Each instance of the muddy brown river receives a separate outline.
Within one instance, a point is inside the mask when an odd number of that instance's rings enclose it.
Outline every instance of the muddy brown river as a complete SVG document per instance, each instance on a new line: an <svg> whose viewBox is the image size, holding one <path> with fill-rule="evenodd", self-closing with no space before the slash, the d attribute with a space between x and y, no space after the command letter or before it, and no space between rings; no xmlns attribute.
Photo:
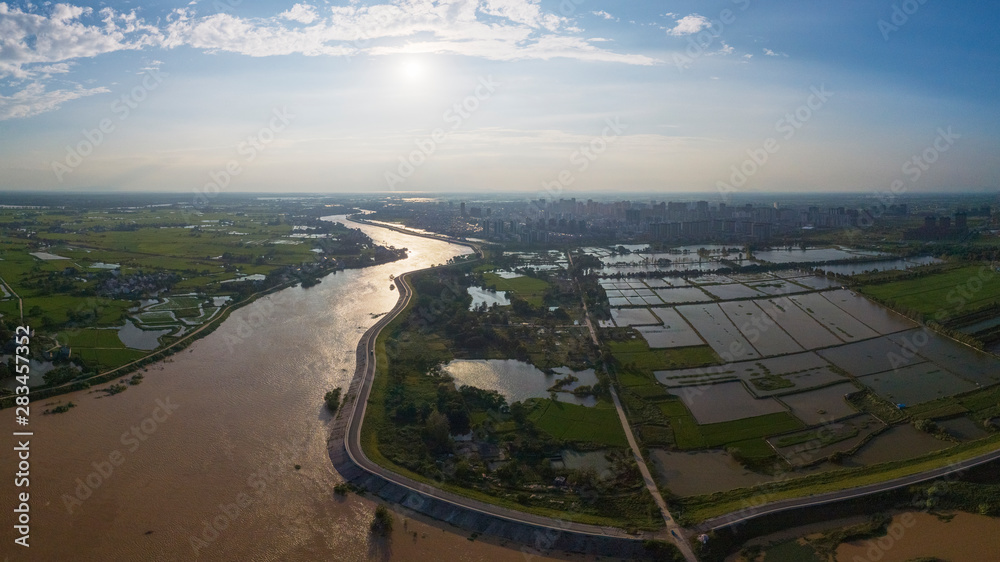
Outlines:
<svg viewBox="0 0 1000 562"><path fill-rule="evenodd" d="M336 497L332 487L342 480L331 465L326 446L331 418L322 405L325 390L346 386L355 369L355 349L362 333L394 305L398 295L390 289L390 276L436 264L471 251L465 247L361 225L377 242L409 248L409 257L403 261L359 270L340 271L310 289L289 288L236 311L218 330L164 362L149 367L142 383L112 397L89 391L44 400L32 405L30 456L30 549L13 544L15 458L4 454L3 553L5 560L237 560L241 561L314 560L525 560L519 546L468 540L468 533L438 523L418 521L398 512L391 540L373 540L367 531L376 502L354 494ZM14 410L2 410L3 450L13 450ZM78 406L62 415L40 415L43 409L71 400Z"/></svg>

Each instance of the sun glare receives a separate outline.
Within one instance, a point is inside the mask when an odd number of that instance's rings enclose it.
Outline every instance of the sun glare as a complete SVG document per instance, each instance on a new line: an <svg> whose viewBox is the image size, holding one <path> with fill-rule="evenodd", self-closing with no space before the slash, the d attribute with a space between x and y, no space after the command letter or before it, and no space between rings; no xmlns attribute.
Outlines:
<svg viewBox="0 0 1000 562"><path fill-rule="evenodd" d="M400 73L404 79L410 82L415 82L421 80L425 74L425 66L419 61L411 59L402 62L400 66Z"/></svg>

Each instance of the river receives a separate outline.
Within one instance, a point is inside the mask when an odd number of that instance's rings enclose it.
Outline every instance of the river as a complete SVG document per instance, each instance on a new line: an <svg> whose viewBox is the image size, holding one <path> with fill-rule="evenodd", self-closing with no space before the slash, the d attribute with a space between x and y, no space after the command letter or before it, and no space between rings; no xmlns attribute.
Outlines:
<svg viewBox="0 0 1000 562"><path fill-rule="evenodd" d="M150 367L142 383L110 398L91 390L32 403L30 469L31 517L30 550L12 544L14 456L3 455L6 487L3 506L5 560L237 560L241 561L332 560L524 560L519 547L468 540L468 534L437 523L406 519L399 513L390 541L371 540L367 529L376 503L352 493L341 499L332 490L340 480L327 455L330 416L323 407L323 392L335 387L346 388L355 368L355 349L362 333L395 304L398 292L390 289L390 276L436 264L472 251L465 247L366 225L356 225L381 243L410 249L406 260L363 269L337 272L310 289L288 288L236 311L219 329L166 361ZM66 414L42 416L40 411L70 400L78 405ZM14 410L2 411L3 426L14 429ZM9 430L4 432L2 445L7 452L14 446Z"/></svg>

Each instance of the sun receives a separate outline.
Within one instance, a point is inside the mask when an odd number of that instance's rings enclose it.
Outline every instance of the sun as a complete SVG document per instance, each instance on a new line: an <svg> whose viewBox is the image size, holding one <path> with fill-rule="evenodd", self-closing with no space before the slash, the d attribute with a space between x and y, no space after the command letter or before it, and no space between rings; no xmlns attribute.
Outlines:
<svg viewBox="0 0 1000 562"><path fill-rule="evenodd" d="M419 60L411 59L403 61L400 65L399 70L402 77L409 82L417 82L421 80L426 73L426 68Z"/></svg>

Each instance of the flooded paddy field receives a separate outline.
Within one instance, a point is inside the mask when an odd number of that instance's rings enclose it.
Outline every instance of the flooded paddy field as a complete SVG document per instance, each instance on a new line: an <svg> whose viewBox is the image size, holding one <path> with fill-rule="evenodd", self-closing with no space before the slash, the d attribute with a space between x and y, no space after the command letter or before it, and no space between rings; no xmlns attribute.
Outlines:
<svg viewBox="0 0 1000 562"><path fill-rule="evenodd" d="M989 434L983 427L968 417L953 418L955 419L936 421L937 425L944 430L950 435L964 442L975 440L985 437Z"/></svg>
<svg viewBox="0 0 1000 562"><path fill-rule="evenodd" d="M701 305L689 305L677 307L678 312L693 326L707 343L722 357L732 357L738 359L746 359L759 358L760 355L747 339L743 336L717 304L703 304Z"/></svg>
<svg viewBox="0 0 1000 562"><path fill-rule="evenodd" d="M792 296L788 298L797 304L825 327L846 342L858 341L878 336L878 333L826 299L819 292L809 294Z"/></svg>
<svg viewBox="0 0 1000 562"><path fill-rule="evenodd" d="M678 393L699 424L703 425L736 420L780 412L784 412L785 408L778 401L769 398L759 399L751 395L740 382L728 382L713 385L705 393L698 395L690 395L682 392Z"/></svg>
<svg viewBox="0 0 1000 562"><path fill-rule="evenodd" d="M714 301L714 298L706 293L702 289L695 287L679 287L673 288L656 289L654 293L667 304L677 304Z"/></svg>
<svg viewBox="0 0 1000 562"><path fill-rule="evenodd" d="M914 458L953 446L951 442L940 440L931 435L918 430L911 425L899 425L891 427L874 438L863 446L853 455L846 460L844 465L849 467L864 466Z"/></svg>
<svg viewBox="0 0 1000 562"><path fill-rule="evenodd" d="M689 327L685 323L683 327L677 326L668 327L658 326L648 326L636 328L646 341L651 349L661 349L700 346L706 343Z"/></svg>
<svg viewBox="0 0 1000 562"><path fill-rule="evenodd" d="M752 301L732 301L719 303L720 307L730 320L753 345L762 356L771 356L802 352L803 348L778 326L771 322L766 314Z"/></svg>
<svg viewBox="0 0 1000 562"><path fill-rule="evenodd" d="M911 365L924 362L922 358L915 357L892 340L890 335L877 338L816 351L818 354L840 368L855 376L860 377L891 370L906 365Z"/></svg>
<svg viewBox="0 0 1000 562"><path fill-rule="evenodd" d="M903 331L917 327L916 323L909 319L848 290L841 290L820 293L822 297L882 335Z"/></svg>
<svg viewBox="0 0 1000 562"><path fill-rule="evenodd" d="M628 326L656 325L660 324L660 320L656 317L646 308L635 308L631 309L613 308L611 310L612 318L617 326L621 327Z"/></svg>
<svg viewBox="0 0 1000 562"><path fill-rule="evenodd" d="M714 285L704 288L706 292L714 296L720 300L729 300L758 297L763 296L763 293L746 285L736 283L732 284L726 284Z"/></svg>
<svg viewBox="0 0 1000 562"><path fill-rule="evenodd" d="M944 365L955 374L984 386L1000 383L1000 360L996 357L957 342L926 329L919 329L889 336L893 341L909 350L915 350L919 355L939 364Z"/></svg>
<svg viewBox="0 0 1000 562"><path fill-rule="evenodd" d="M789 280L775 278L768 280L752 282L747 283L748 286L766 295L776 296L814 291L814 288L800 285Z"/></svg>
<svg viewBox="0 0 1000 562"><path fill-rule="evenodd" d="M791 276L787 278L797 284L817 290L842 287L842 283L838 282L837 280L810 274L803 277L799 271L798 275Z"/></svg>
<svg viewBox="0 0 1000 562"><path fill-rule="evenodd" d="M868 414L863 414L819 427L767 439L773 448L792 466L803 466L821 459L825 459L836 453L846 453L854 449L872 434L885 428L885 425L876 418Z"/></svg>
<svg viewBox="0 0 1000 562"><path fill-rule="evenodd" d="M779 357L730 363L725 365L708 367L655 372L656 379L668 387L675 387L704 384L709 382L731 380L744 380L755 395L764 397L801 391L847 380L842 376L832 371L829 364L813 352L808 352ZM780 377L792 385L771 390L764 390L753 384L754 378Z"/></svg>
<svg viewBox="0 0 1000 562"><path fill-rule="evenodd" d="M977 389L976 385L949 372L935 363L927 362L867 376L860 377L859 381L872 388L882 397L894 404L913 405L959 394Z"/></svg>
<svg viewBox="0 0 1000 562"><path fill-rule="evenodd" d="M800 345L805 349L815 349L841 344L842 340L821 325L811 316L801 309L787 297L776 298L757 301L760 308Z"/></svg>
<svg viewBox="0 0 1000 562"><path fill-rule="evenodd" d="M847 402L845 395L858 391L858 388L848 381L839 384L783 396L780 400L785 403L796 417L810 425L818 424L856 414L857 410Z"/></svg>

